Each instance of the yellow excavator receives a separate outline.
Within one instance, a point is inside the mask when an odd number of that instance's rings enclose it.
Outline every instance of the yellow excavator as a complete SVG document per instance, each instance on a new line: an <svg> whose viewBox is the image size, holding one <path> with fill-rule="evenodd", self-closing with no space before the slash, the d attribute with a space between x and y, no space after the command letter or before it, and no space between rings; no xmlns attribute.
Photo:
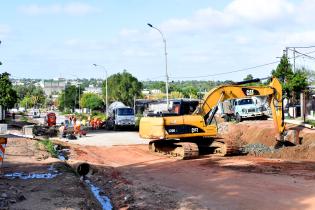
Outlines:
<svg viewBox="0 0 315 210"><path fill-rule="evenodd" d="M257 79L230 84L222 85L214 88L208 92L203 101L192 115L172 116L148 117L143 117L140 122L139 131L140 137L146 139L150 139L149 148L152 151L174 156L180 159L189 159L198 157L201 150L206 150L212 153L223 155L223 156L237 154L240 149L236 142L218 137L218 125L214 119L219 103L229 99L248 98L254 96L267 96L269 105L271 109L275 128L278 135L276 140L296 142L297 136L294 130L285 131L282 97L282 88L281 84L277 78L273 77L269 85L261 86L243 86L243 84L261 81Z"/></svg>

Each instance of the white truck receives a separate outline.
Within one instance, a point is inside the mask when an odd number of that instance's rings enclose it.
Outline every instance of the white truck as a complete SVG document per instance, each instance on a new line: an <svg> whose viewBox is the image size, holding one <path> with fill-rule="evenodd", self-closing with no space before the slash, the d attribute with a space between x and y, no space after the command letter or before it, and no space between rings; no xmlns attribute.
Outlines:
<svg viewBox="0 0 315 210"><path fill-rule="evenodd" d="M264 112L264 107L262 106L257 105L253 100L252 98L245 98L243 99L239 99L235 100L234 105L234 112L235 118L237 122L241 122L244 119L266 119L267 117Z"/></svg>
<svg viewBox="0 0 315 210"><path fill-rule="evenodd" d="M41 115L39 114L41 114L39 109L33 108L31 112L32 117L35 118L40 118Z"/></svg>
<svg viewBox="0 0 315 210"><path fill-rule="evenodd" d="M111 104L108 108L108 117L105 123L105 125L106 129L111 130L117 130L121 128L128 128L133 129L135 126L135 116L134 111L132 108L125 105L121 102L116 101Z"/></svg>
<svg viewBox="0 0 315 210"><path fill-rule="evenodd" d="M230 100L224 101L224 102L220 104L222 112L221 116L225 121L229 121L235 118L236 122L240 122L245 119L267 119L266 111L267 111L265 107L256 103L255 102L252 98L241 98L243 99Z"/></svg>

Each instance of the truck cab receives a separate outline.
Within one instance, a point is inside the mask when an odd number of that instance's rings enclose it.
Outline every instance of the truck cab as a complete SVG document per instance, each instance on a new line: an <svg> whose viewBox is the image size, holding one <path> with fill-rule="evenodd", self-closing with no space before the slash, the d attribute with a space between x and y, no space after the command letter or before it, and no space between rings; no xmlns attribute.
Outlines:
<svg viewBox="0 0 315 210"><path fill-rule="evenodd" d="M40 118L40 110L35 108L33 110L32 108L31 114L33 118Z"/></svg>
<svg viewBox="0 0 315 210"><path fill-rule="evenodd" d="M262 106L258 106L254 101L252 98L244 98L242 99L236 99L234 102L234 112L235 118L237 122L241 122L243 119L254 118L264 118L266 117L263 111L264 111Z"/></svg>
<svg viewBox="0 0 315 210"><path fill-rule="evenodd" d="M131 128L135 127L135 116L134 111L132 108L128 107L118 107L113 110L113 113L106 122L106 126L108 129L112 129L116 130L120 128Z"/></svg>

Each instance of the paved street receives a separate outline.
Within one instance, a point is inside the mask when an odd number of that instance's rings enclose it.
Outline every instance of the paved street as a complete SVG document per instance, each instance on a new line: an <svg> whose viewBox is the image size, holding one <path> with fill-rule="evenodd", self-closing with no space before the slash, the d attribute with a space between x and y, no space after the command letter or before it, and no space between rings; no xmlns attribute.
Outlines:
<svg viewBox="0 0 315 210"><path fill-rule="evenodd" d="M61 122L64 122L65 118L66 117L62 115L58 115L57 111L56 113L55 111L57 119L56 123L59 124L61 124ZM40 118L36 118L34 119L40 123L40 124L44 124L44 119L47 113L41 113L40 116ZM30 117L32 117L31 115Z"/></svg>

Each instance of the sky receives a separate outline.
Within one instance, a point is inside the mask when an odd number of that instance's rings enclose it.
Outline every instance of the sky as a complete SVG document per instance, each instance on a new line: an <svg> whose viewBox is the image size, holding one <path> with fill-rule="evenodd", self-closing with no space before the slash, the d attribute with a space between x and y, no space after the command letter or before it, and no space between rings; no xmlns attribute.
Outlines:
<svg viewBox="0 0 315 210"><path fill-rule="evenodd" d="M241 80L251 73L255 77L264 77L269 76L272 69L276 68L277 62L286 47L299 46L315 46L315 0L207 0L92 0L88 1L50 0L11 0L2 2L0 9L0 62L1 60L0 72L8 71L15 78L37 78L44 79L61 77L70 79L79 78L104 78L107 70L108 76L126 70L140 80L165 80L165 67L164 44L160 33L146 24L150 23L163 32L166 41L168 72L171 81L184 80ZM296 59L296 67L304 67L314 70L314 59L305 56L301 56ZM303 53L313 52L315 48L296 48ZM273 63L269 65L262 64ZM261 66L256 68L250 67Z"/></svg>

